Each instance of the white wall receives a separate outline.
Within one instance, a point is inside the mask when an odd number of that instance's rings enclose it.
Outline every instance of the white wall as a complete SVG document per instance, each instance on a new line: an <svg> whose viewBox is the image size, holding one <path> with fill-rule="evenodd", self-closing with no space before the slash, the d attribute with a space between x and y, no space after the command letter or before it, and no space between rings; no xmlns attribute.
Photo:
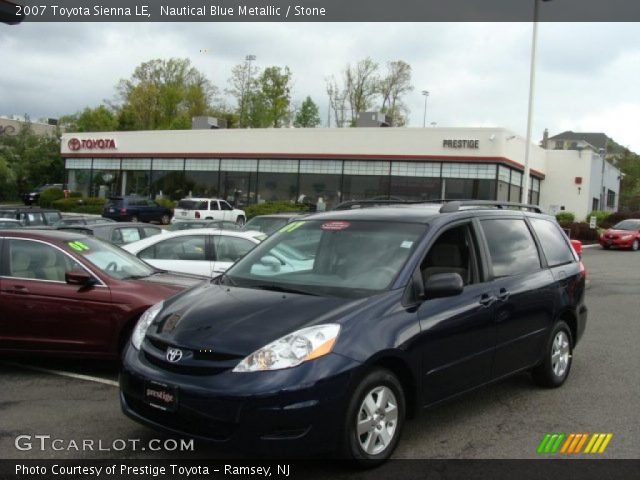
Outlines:
<svg viewBox="0 0 640 480"><path fill-rule="evenodd" d="M591 165L591 152L572 150L546 150L546 177L541 186L540 205L544 211L551 213L557 213L563 206L565 211L574 213L577 221L583 220L590 211L591 204L590 189ZM575 181L575 177L582 177L582 184L578 185Z"/></svg>

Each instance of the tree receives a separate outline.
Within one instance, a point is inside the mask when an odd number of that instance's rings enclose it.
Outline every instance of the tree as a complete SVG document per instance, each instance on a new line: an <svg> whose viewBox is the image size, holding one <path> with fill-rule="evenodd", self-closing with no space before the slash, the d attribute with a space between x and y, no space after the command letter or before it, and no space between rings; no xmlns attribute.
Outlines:
<svg viewBox="0 0 640 480"><path fill-rule="evenodd" d="M265 112L264 118L268 126L278 128L284 124L289 115L291 82L291 72L289 68L285 66L284 68L273 66L265 69L258 80L259 92Z"/></svg>
<svg viewBox="0 0 640 480"><path fill-rule="evenodd" d="M401 126L405 125L408 114L408 108L402 100L402 96L414 90L414 88L411 84L411 66L402 60L387 62L387 75L380 79L378 87L382 100L382 105L380 111L391 117L391 126Z"/></svg>
<svg viewBox="0 0 640 480"><path fill-rule="evenodd" d="M303 102L300 109L296 114L294 124L296 127L309 128L315 128L321 123L318 106L313 101L309 95Z"/></svg>
<svg viewBox="0 0 640 480"><path fill-rule="evenodd" d="M347 109L346 104L348 94L347 91L339 86L337 81L333 75L326 80L327 88L327 93L329 96L329 107L333 110L335 123L338 128L343 128L346 124L346 113Z"/></svg>
<svg viewBox="0 0 640 480"><path fill-rule="evenodd" d="M171 59L167 60L157 59L145 62L138 66L130 79L120 81L117 88L122 103L119 108L118 126L124 129L146 130L163 129L190 129L192 116L207 115L211 108L217 89L205 78L203 74L193 67L188 59Z"/></svg>
<svg viewBox="0 0 640 480"><path fill-rule="evenodd" d="M256 79L258 75L258 68L254 66L248 60L233 67L231 76L228 81L231 87L225 91L237 99L238 124L242 129L248 125L248 118L246 114L249 108L250 94L255 91L256 85Z"/></svg>
<svg viewBox="0 0 640 480"><path fill-rule="evenodd" d="M64 130L68 132L92 132L113 131L118 129L118 118L111 108L101 105L95 108L86 107L82 112L78 112L74 114L61 117L59 123L64 126Z"/></svg>
<svg viewBox="0 0 640 480"><path fill-rule="evenodd" d="M378 64L374 62L368 57L360 61L355 66L347 65L344 73L345 85L351 113L351 123L354 127L358 112L365 112L373 109L373 99L378 91L378 85L379 83L377 75Z"/></svg>

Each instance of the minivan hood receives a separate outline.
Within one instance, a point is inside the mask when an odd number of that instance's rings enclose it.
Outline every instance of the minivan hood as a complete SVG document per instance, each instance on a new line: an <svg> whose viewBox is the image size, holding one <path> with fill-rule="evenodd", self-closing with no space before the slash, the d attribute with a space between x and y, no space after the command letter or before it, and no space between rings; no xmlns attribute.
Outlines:
<svg viewBox="0 0 640 480"><path fill-rule="evenodd" d="M204 284L175 297L165 307L147 333L169 344L194 350L201 349L211 349L218 352L232 355L245 356L281 337L308 326L339 321L352 311L358 309L367 299L351 299L286 293L255 289L230 287L211 284ZM179 316L174 328L168 332L162 331L166 318Z"/></svg>

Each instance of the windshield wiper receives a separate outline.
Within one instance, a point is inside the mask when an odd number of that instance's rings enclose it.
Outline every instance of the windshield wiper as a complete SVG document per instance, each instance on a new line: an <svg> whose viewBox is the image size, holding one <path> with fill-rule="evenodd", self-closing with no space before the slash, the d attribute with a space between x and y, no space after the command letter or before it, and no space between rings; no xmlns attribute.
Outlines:
<svg viewBox="0 0 640 480"><path fill-rule="evenodd" d="M316 293L314 293L307 290L298 289L279 285L271 284L260 284L256 285L251 285L251 288L273 291L289 293L304 294L302 295L320 296Z"/></svg>
<svg viewBox="0 0 640 480"><path fill-rule="evenodd" d="M226 272L222 272L221 274L213 278L212 278L210 282L214 282L216 279L218 282L218 284L222 285L223 280L226 278L231 286L237 286L237 284Z"/></svg>
<svg viewBox="0 0 640 480"><path fill-rule="evenodd" d="M131 275L123 277L122 280L133 280L146 278L152 275L150 274L145 274L143 275Z"/></svg>

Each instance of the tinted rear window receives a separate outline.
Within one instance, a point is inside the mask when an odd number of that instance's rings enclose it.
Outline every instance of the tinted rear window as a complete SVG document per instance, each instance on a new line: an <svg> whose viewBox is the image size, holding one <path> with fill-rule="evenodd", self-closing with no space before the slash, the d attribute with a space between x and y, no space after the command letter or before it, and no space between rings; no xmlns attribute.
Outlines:
<svg viewBox="0 0 640 480"><path fill-rule="evenodd" d="M534 272L540 269L540 262L537 249L532 236L524 220L520 219L494 219L481 221L481 225L486 238L490 253L494 276L499 277L529 273Z"/></svg>
<svg viewBox="0 0 640 480"><path fill-rule="evenodd" d="M177 208L187 210L208 210L208 201L182 200L179 200Z"/></svg>
<svg viewBox="0 0 640 480"><path fill-rule="evenodd" d="M106 206L120 208L123 204L123 199L119 198L110 198L106 204Z"/></svg>
<svg viewBox="0 0 640 480"><path fill-rule="evenodd" d="M550 221L542 219L531 219L531 223L540 241L549 266L551 267L568 263L573 262L574 258L573 252L563 233L562 233L557 225Z"/></svg>

